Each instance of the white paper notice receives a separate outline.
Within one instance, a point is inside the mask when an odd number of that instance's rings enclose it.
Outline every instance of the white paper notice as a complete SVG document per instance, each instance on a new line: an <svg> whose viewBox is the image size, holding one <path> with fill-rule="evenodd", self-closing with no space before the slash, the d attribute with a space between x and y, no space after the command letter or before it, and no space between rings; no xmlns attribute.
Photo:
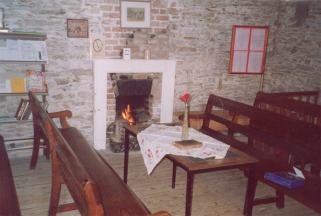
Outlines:
<svg viewBox="0 0 321 216"><path fill-rule="evenodd" d="M24 40L20 40L20 45L21 59L25 60L26 61L46 61L47 59L47 55L45 45L46 45L44 41L40 41Z"/></svg>
<svg viewBox="0 0 321 216"><path fill-rule="evenodd" d="M4 39L0 39L0 60L19 61L47 61L47 53L46 44L44 41L28 40L18 40Z"/></svg>

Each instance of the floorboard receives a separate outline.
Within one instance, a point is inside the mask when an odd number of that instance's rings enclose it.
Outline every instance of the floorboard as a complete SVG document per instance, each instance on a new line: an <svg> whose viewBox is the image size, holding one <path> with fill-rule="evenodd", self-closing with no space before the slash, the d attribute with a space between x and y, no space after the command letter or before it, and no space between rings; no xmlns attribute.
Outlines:
<svg viewBox="0 0 321 216"><path fill-rule="evenodd" d="M128 182L133 191L137 194L151 211L154 212L161 210L166 210L174 216L183 216L185 207L185 195L186 173L178 168L177 171L177 182L175 190L171 188L171 162L164 160L155 170L150 176L147 175L142 158L139 152L131 152L130 157ZM242 211L245 194L245 187L247 181L240 170L230 170L196 175L194 184L192 216L235 216L242 215ZM47 215L49 199L51 177L50 170L50 161L41 156L38 164L36 170L29 170L29 162L30 158L10 158L22 214L26 216L42 216ZM285 208L281 209L277 209L274 204L263 205L254 207L254 216L314 216L319 215L301 204L287 197L286 196ZM102 152L102 154L118 173L122 176L123 162L123 154L118 154ZM274 190L260 183L257 190L258 195L274 194ZM71 199L66 188L63 188L61 202L69 202ZM60 214L62 216L76 216L81 215L76 211Z"/></svg>

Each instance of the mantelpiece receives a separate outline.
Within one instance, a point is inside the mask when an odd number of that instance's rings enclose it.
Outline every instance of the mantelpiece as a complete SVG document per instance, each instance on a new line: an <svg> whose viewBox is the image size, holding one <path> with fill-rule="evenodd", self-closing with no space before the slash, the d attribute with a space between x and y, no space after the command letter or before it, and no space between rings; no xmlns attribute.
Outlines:
<svg viewBox="0 0 321 216"><path fill-rule="evenodd" d="M106 149L106 128L107 126L106 119L108 111L107 100L107 91L108 87L107 76L110 73L161 73L163 82L162 81L161 99L160 122L164 123L172 121L173 115L174 88L175 80L176 60L144 60L140 59L134 60L112 59L95 59L93 67L94 67L94 147L97 149Z"/></svg>

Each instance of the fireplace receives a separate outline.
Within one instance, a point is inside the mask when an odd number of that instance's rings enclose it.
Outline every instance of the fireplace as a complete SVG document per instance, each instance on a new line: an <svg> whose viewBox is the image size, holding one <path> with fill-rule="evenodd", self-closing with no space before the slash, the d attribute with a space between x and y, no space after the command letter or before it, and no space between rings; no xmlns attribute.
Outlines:
<svg viewBox="0 0 321 216"><path fill-rule="evenodd" d="M108 125L115 120L116 112L116 104L113 104L116 96L112 89L113 85L113 82L107 79L112 74L158 74L162 81L158 98L159 100L158 116L159 122L171 122L173 115L174 86L175 80L175 71L176 63L172 60L132 60L110 59L94 59L94 88L95 92L94 96L94 147L97 149L104 149L110 145L106 145L106 133ZM155 99L155 95L152 94L145 98L145 108L147 105L149 114L153 117L153 111L154 107L150 105ZM121 126L115 124L114 126L117 130L121 130ZM159 83L157 80L153 85ZM126 106L125 104L120 106Z"/></svg>
<svg viewBox="0 0 321 216"><path fill-rule="evenodd" d="M116 152L124 152L124 138L125 132L123 128L124 124L134 124L146 122L151 122L155 114L153 114L153 107L159 105L159 101L153 101L153 94L151 94L153 79L154 77L157 83L159 75L153 74L141 74L137 73L133 75L129 74L110 74L109 80L111 80L113 88L107 90L107 95L114 94L114 103L109 95L109 105L114 104L115 113L115 116L111 117L115 120L113 122L107 121L106 144L109 145L111 151ZM130 138L129 145L130 150L139 150L138 140ZM161 91L157 87L155 92L155 86L153 86L154 94Z"/></svg>
<svg viewBox="0 0 321 216"><path fill-rule="evenodd" d="M142 79L134 79L126 76L121 79L115 81L114 88L116 103L116 115L115 120L124 119L132 123L140 122L144 122L148 121L150 117L149 104L149 100L153 81L152 78Z"/></svg>

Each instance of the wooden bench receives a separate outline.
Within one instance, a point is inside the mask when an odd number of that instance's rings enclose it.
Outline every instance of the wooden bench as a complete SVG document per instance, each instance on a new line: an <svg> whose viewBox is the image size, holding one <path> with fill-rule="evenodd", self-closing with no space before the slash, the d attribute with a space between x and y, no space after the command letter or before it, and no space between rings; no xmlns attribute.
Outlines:
<svg viewBox="0 0 321 216"><path fill-rule="evenodd" d="M17 196L13 177L6 149L4 144L4 140L2 136L0 134L0 192L0 215L7 216L12 215L16 216L20 216L21 214L18 200Z"/></svg>
<svg viewBox="0 0 321 216"><path fill-rule="evenodd" d="M272 112L291 118L307 122L312 124L321 125L321 106L317 104L317 98L318 92L314 92L316 97L312 98L310 94L308 98L305 98L307 92L300 92L304 96L299 96L299 92L296 92L295 96L302 100L294 99L291 97L285 97L286 93L280 94L282 93L272 93L258 92L255 99L254 106L260 109ZM293 92L289 95L294 95Z"/></svg>
<svg viewBox="0 0 321 216"><path fill-rule="evenodd" d="M47 136L45 133L46 131L43 127L43 125L39 124L39 122L36 115L36 117L33 117L33 127L34 131L33 144L32 154L30 164L30 169L35 169L37 163L39 152L40 147L42 147L44 151L44 154L48 160L49 158L50 152L50 148ZM61 127L66 128L70 127L67 121L67 119L72 117L72 115L71 111L67 110L63 111L51 113L48 113L48 114L50 118L55 118L59 119Z"/></svg>
<svg viewBox="0 0 321 216"><path fill-rule="evenodd" d="M293 99L299 101L313 104L317 104L319 99L320 93L319 91L297 91L295 92L281 92L269 93L265 93L263 94L268 95L273 98L284 99Z"/></svg>
<svg viewBox="0 0 321 216"><path fill-rule="evenodd" d="M57 212L62 212L77 209L83 215L98 216L102 215L119 216L142 216L146 215L161 216L169 216L169 214L163 211L153 214L147 209L141 201L122 180L104 158L103 158L90 146L82 135L76 128L68 126L58 129L56 125L47 113L41 106L34 94L30 92L29 95L32 112L37 124L43 131L49 143L52 166L52 182L50 202L49 215L56 215ZM59 204L59 198L62 184L66 185L75 203L63 204Z"/></svg>
<svg viewBox="0 0 321 216"><path fill-rule="evenodd" d="M303 188L294 189L290 190L264 179L265 172L282 171L287 171L291 170L292 166L298 162L305 164L310 163L316 170L320 170L321 132L320 126L302 121L286 117L278 114L255 108L255 107L210 94L205 111L202 115L203 121L200 131L258 158L260 162L257 168L256 175L258 180L276 189L276 197L260 198L254 199L253 204L254 205L276 202L277 207L283 207L284 203L284 194L289 196L316 211L321 213L321 204L320 200L321 194L321 182L319 173L315 172L304 171L307 179ZM241 124L236 121L229 115L220 115L223 109L226 113L235 114L249 120L249 124ZM227 128L228 132L219 130L211 126L213 122ZM217 112L218 108L221 112Z"/></svg>

